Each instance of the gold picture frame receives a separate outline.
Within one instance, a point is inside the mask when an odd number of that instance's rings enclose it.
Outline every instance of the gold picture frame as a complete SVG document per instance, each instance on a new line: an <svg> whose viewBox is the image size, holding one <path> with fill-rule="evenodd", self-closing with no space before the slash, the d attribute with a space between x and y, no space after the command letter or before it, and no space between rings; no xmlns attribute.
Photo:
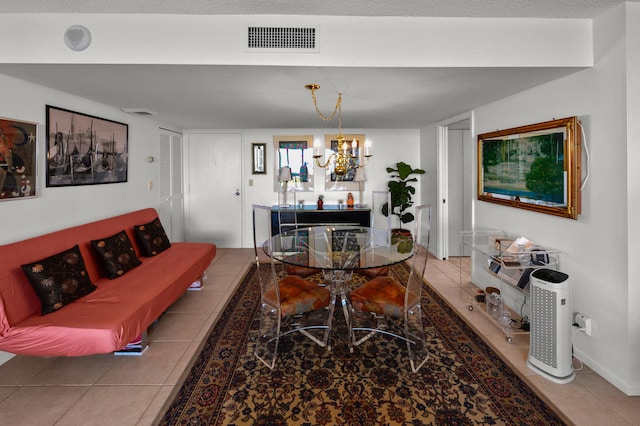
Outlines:
<svg viewBox="0 0 640 426"><path fill-rule="evenodd" d="M581 207L580 191L581 171L581 140L578 120L576 116L482 134L478 134L478 200L577 220Z"/></svg>
<svg viewBox="0 0 640 426"><path fill-rule="evenodd" d="M325 169L325 191L358 191L359 187L358 182L354 182L355 172L355 167L351 169L343 176L336 175L333 168L333 163L330 161ZM357 147L354 154L357 158L354 161L355 166L358 166L364 154L365 134L344 134L344 140L348 142L350 152L351 150L351 144L354 139L357 143ZM331 155L337 153L338 147L338 134L325 135L325 149L324 156L319 161L324 162L328 161Z"/></svg>

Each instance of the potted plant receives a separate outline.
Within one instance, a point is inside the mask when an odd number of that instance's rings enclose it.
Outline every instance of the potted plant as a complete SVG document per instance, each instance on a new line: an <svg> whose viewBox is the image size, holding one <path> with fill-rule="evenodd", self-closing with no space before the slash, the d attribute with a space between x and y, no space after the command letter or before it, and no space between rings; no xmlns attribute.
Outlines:
<svg viewBox="0 0 640 426"><path fill-rule="evenodd" d="M415 219L414 215L408 210L413 204L412 197L415 193L415 188L409 184L418 180L414 175L426 174L423 169L414 169L409 165L403 162L397 162L395 168L387 167L387 172L391 174L391 180L388 181L387 185L391 194L391 209L386 202L382 207L382 212L385 217L391 214L398 217L399 227L392 229L392 243L398 243L398 251L403 252L407 252L412 249L411 232L402 228L402 225L411 222Z"/></svg>

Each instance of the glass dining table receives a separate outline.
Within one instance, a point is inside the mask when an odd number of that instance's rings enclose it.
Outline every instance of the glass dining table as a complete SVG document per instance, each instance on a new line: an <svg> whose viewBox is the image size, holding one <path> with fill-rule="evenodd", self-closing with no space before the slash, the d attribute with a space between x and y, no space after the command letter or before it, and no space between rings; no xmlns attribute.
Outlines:
<svg viewBox="0 0 640 426"><path fill-rule="evenodd" d="M339 296L345 316L345 320L349 321L349 312L347 296L348 287L353 271L388 266L405 261L412 257L413 250L402 249L407 246L393 241L389 230L351 225L324 225L289 230L273 236L270 245L263 245L266 254L276 260L285 264L322 270L326 282L333 296Z"/></svg>
<svg viewBox="0 0 640 426"><path fill-rule="evenodd" d="M285 231L272 237L270 254L268 246L264 245L266 254L283 263L298 266L322 269L326 271L332 271L375 268L392 265L409 259L413 254L411 250L401 250L402 245L392 244L390 230L350 225L325 225L300 228Z"/></svg>

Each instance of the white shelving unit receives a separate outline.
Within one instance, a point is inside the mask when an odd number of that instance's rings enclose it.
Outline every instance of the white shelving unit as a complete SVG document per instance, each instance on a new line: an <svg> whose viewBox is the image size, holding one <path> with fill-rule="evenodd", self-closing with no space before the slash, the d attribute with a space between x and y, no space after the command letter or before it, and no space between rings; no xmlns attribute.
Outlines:
<svg viewBox="0 0 640 426"><path fill-rule="evenodd" d="M460 298L466 303L469 310L479 311L491 319L498 327L502 329L508 342L512 342L512 335L529 332L517 327L521 324L523 310L529 304L529 276L534 270L542 268L558 269L560 251L542 246L523 237L518 235L509 234L501 230L488 230L484 231L461 231L461 253L470 255L470 262L467 269L460 263ZM507 325L501 324L486 312L485 303L477 299L481 294L480 290L486 290L487 286L499 289L503 299L504 308L509 310L514 321ZM516 302L520 305L519 309L513 307ZM461 262L466 258L460 257Z"/></svg>

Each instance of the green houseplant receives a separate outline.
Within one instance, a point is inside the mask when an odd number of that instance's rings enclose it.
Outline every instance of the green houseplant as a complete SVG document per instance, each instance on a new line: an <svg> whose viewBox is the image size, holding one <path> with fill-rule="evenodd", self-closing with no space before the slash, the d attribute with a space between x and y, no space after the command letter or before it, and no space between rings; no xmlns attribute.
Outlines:
<svg viewBox="0 0 640 426"><path fill-rule="evenodd" d="M399 224L398 228L392 230L392 242L398 244L398 251L403 252L409 252L412 248L412 244L410 231L402 229L402 225L412 222L415 218L413 214L408 209L414 204L412 198L415 193L415 188L410 184L417 181L416 175L426 174L423 169L415 169L411 166L403 162L397 162L395 168L387 167L387 172L391 174L390 179L387 183L391 196L391 209L386 202L382 207L382 212L385 217L391 214L397 216Z"/></svg>

